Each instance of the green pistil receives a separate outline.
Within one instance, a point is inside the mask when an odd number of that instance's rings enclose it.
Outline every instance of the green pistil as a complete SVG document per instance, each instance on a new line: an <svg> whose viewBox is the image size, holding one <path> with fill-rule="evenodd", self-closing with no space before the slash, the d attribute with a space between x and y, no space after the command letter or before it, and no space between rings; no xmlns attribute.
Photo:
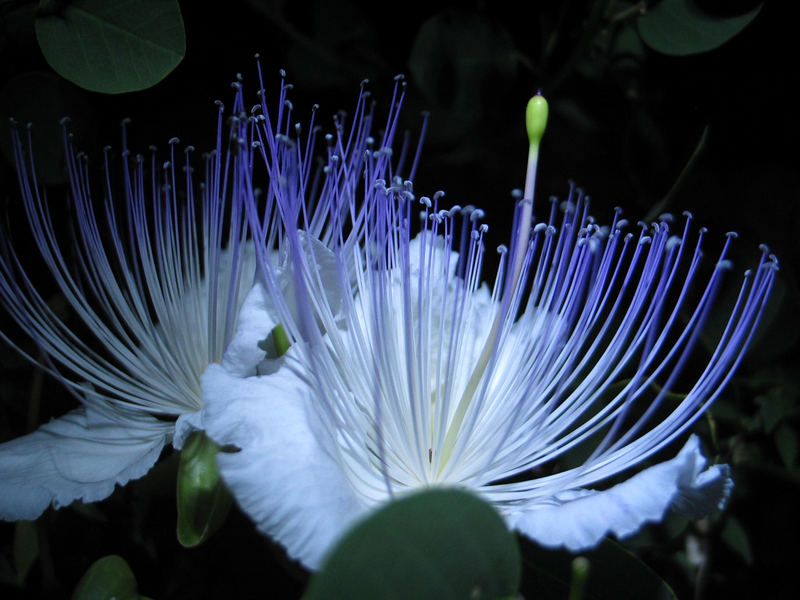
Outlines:
<svg viewBox="0 0 800 600"><path fill-rule="evenodd" d="M548 105L541 93L537 93L528 103L526 109L526 126L529 142L528 160L522 210L519 221L516 237L517 241L514 264L509 266L511 276L507 278L504 290L504 298L510 298L518 283L529 239L533 216L533 202L535 188L539 146L545 130L548 116ZM439 459L438 475L440 475L452 454L462 424L468 408L489 362L501 324L507 315L503 312L496 316L482 352L477 362L446 433Z"/></svg>

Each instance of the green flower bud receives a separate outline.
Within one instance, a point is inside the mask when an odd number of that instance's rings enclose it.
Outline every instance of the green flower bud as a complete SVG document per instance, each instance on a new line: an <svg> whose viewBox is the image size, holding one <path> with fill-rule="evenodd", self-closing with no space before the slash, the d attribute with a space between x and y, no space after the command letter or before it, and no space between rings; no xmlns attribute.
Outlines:
<svg viewBox="0 0 800 600"><path fill-rule="evenodd" d="M117 555L108 555L97 560L87 570L73 591L72 600L140 600L135 577L127 562L121 557Z"/></svg>
<svg viewBox="0 0 800 600"><path fill-rule="evenodd" d="M202 432L196 431L188 438L181 453L177 478L177 540L185 547L197 546L209 538L222 524L226 518L233 499L221 479L216 460L220 447Z"/></svg>

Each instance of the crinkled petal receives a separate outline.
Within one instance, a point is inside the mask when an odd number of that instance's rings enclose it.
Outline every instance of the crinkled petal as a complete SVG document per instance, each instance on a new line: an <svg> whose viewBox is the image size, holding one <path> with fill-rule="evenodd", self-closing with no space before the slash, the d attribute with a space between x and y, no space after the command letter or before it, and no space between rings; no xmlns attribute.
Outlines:
<svg viewBox="0 0 800 600"><path fill-rule="evenodd" d="M116 483L122 485L145 474L153 465L170 436L174 425L137 412L84 406L46 424L28 435L0 444L0 520L29 520L37 518L49 505L59 508L77 500L92 502L102 500L111 494Z"/></svg>
<svg viewBox="0 0 800 600"><path fill-rule="evenodd" d="M298 233L304 256L305 261L309 266L315 277L308 290L310 297L322 300L322 304L330 310L331 316L335 317L339 313L342 303L342 296L339 277L339 264L335 254L319 240L310 236L301 229ZM294 268L287 253L282 260L282 266L277 271L282 294L287 302L294 321L299 324L302 320L298 310L296 283L293 272Z"/></svg>
<svg viewBox="0 0 800 600"><path fill-rule="evenodd" d="M182 450L183 446L190 435L195 431L202 430L201 422L203 418L202 411L195 411L197 412L186 413L179 416L175 424L174 436L172 441L173 447L177 450Z"/></svg>
<svg viewBox="0 0 800 600"><path fill-rule="evenodd" d="M312 569L317 568L326 552L346 529L365 510L338 464L325 449L314 430L310 419L312 408L311 389L299 375L292 355L298 351L295 344L286 355L286 362L278 372L265 376L242 379L232 375L219 365L211 364L203 375L204 408L201 413L200 427L219 444L237 446L238 452L220 453L218 461L223 478L242 509L254 520L260 531L272 537L284 546L290 556Z"/></svg>
<svg viewBox="0 0 800 600"><path fill-rule="evenodd" d="M278 365L272 360L265 360L266 355L260 343L264 341L279 322L279 312L273 304L265 287L260 283L256 283L248 293L240 309L237 320L236 331L223 356L222 364L232 374L242 377L246 377L276 370ZM315 266L319 287L318 292L330 308L333 317L339 312L342 302L338 276L338 264L332 251L318 240L301 231L300 235L307 262ZM275 269L278 285L295 322L301 321L297 311L295 284L293 273L288 267L288 255L280 259L282 266Z"/></svg>
<svg viewBox="0 0 800 600"><path fill-rule="evenodd" d="M694 444L694 451L692 455L695 461L692 469L685 470L677 493L670 507L673 511L677 512L690 519L699 519L724 508L734 486L733 480L730 476L730 467L726 464L720 464L705 468L707 462L700 451L698 440L694 435L686 445Z"/></svg>
<svg viewBox="0 0 800 600"><path fill-rule="evenodd" d="M265 357L265 351L259 347L259 342L263 341L277 324L273 309L268 300L267 294L263 286L257 282L247 295L240 309L237 321L236 331L224 354L222 363L228 371L241 377L245 377L256 373L256 367Z"/></svg>
<svg viewBox="0 0 800 600"><path fill-rule="evenodd" d="M675 458L642 471L624 482L604 491L576 490L559 494L551 504L528 506L517 510L506 509L506 520L510 527L519 531L545 547L565 547L573 552L596 546L608 533L622 538L635 534L645 523L661 521L669 509L675 509L695 518L723 506L732 486L726 466L714 466L703 471L706 461L699 448L699 440L693 435Z"/></svg>

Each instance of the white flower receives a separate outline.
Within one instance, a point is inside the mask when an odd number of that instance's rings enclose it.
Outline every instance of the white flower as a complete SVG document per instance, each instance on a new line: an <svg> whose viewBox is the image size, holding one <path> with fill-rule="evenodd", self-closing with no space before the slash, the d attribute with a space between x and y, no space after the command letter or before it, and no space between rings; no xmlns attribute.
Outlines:
<svg viewBox="0 0 800 600"><path fill-rule="evenodd" d="M255 267L252 244L246 244L240 183L227 180L226 161L236 159L223 145L221 118L217 149L205 158L205 173L199 191L187 157L183 174L175 156L176 138L170 141L169 162L160 165L155 157L130 156L123 127L122 184L115 190L108 152L105 157L106 185L101 187L102 209L90 190L88 162L65 137L73 218L76 224L73 239L58 235L44 193L36 181L32 151L26 152L18 131L14 132L14 149L23 202L35 243L47 268L80 324L72 325L52 310L33 282L40 277L7 241L0 262L0 299L23 333L35 342L40 359L7 331L0 334L12 346L66 386L81 404L77 409L19 438L0 444L0 519L33 519L49 506L62 507L77 499L89 502L106 498L117 485L145 475L173 436L176 418L201 409L200 375L208 363L220 360L232 334L240 305L251 286Z"/></svg>
<svg viewBox="0 0 800 600"><path fill-rule="evenodd" d="M218 462L226 484L260 530L285 546L290 556L315 569L331 546L356 519L392 498L429 485L468 488L493 504L510 526L542 544L580 550L598 544L605 535L628 536L672 509L696 518L723 506L732 486L727 465L708 465L690 428L719 395L737 367L752 336L778 267L764 249L758 267L745 275L740 296L710 357L692 354L730 261L726 258L731 235L706 275L700 247L706 231L694 232L688 213L675 234L670 216L632 229L616 212L610 226L599 227L589 215L587 200L574 188L565 204L535 205L547 218L534 224L531 199L518 200L510 252L503 248L493 289L480 283L486 229L474 207L439 210L440 197L415 199L411 185L391 150L402 95L396 96L381 140L369 138L372 115L357 108L350 132L339 123L329 142L325 178L313 194L305 184L309 147L274 134L268 117L253 122L271 180L269 192L283 221L282 250L291 262L276 266L263 246L259 250L261 303L245 308L233 343L252 337L244 323L282 323L293 341L279 369L247 378L229 365L210 365L202 379L204 407L194 419L217 443L236 446L240 451L218 455ZM266 231L254 202L247 204L254 238L264 239ZM674 458L649 467L648 462L683 439L685 444ZM289 268L293 279L291 294L276 282ZM267 310L287 300L295 310ZM288 130L279 116L273 131ZM525 196L534 196L530 176Z"/></svg>

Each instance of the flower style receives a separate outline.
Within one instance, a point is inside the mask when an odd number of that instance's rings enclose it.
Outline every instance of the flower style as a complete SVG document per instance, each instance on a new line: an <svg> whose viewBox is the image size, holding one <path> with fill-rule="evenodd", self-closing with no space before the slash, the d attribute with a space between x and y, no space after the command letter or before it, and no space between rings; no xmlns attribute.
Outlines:
<svg viewBox="0 0 800 600"><path fill-rule="evenodd" d="M271 121L263 96L259 114L245 125L270 176L269 196L282 223L279 260L266 244L257 244L258 283L245 304L232 348L252 348L241 370L232 363L209 365L202 378L204 409L179 422L179 436L198 426L216 441L239 449L217 456L222 475L238 502L262 531L285 546L290 556L315 569L331 546L355 520L389 499L426 486L456 486L471 490L493 504L510 526L546 546L580 550L596 545L605 535L628 536L673 510L695 518L723 507L732 486L727 465L708 465L690 428L720 394L738 366L753 335L777 271L777 262L764 247L757 267L745 274L740 293L714 348L697 370L696 343L714 305L724 274L730 270L731 233L707 272L702 250L706 230L694 228L688 212L677 226L670 215L632 229L617 209L609 226L599 226L589 214L588 200L574 187L565 202L544 203L546 218L534 221L534 183L541 124L534 121L526 191L517 195L514 230L509 248L502 247L493 288L481 283L486 227L479 222L484 213L472 207L440 209L441 193L416 199L411 182L420 154L405 171L406 150L392 152L403 93L398 87L382 135L371 137L374 117L361 94L349 131L340 120L328 140L323 182L308 185L313 139L290 139L286 113ZM281 324L292 343L284 355L253 365L264 357L249 328L256 322L264 332ZM248 217L255 240L267 238L267 228L254 198L247 198ZM685 444L674 458L648 467L648 461L682 439Z"/></svg>
<svg viewBox="0 0 800 600"><path fill-rule="evenodd" d="M235 158L223 145L222 108L220 104L216 150L207 155L200 201L186 148L185 177L176 166L176 138L170 141L170 161L159 166L154 151L150 158L130 155L123 122L122 201L113 190L110 159L106 151L103 211L97 210L89 185L88 160L73 148L70 137L64 132L75 230L72 241L65 242L57 235L44 193L37 183L32 150L25 151L19 130L14 131L15 158L24 207L36 245L58 288L80 321L79 328L68 323L47 304L15 249L6 242L0 261L0 299L23 333L34 341L41 359L0 331L0 337L59 381L76 397L82 406L20 438L0 444L0 519L35 519L49 504L59 508L77 499L89 502L106 498L116 485L145 475L173 436L177 417L201 409L200 375L209 362L218 361L231 337L242 300L252 284L255 265L252 249L244 242L246 230L239 191L227 175Z"/></svg>

